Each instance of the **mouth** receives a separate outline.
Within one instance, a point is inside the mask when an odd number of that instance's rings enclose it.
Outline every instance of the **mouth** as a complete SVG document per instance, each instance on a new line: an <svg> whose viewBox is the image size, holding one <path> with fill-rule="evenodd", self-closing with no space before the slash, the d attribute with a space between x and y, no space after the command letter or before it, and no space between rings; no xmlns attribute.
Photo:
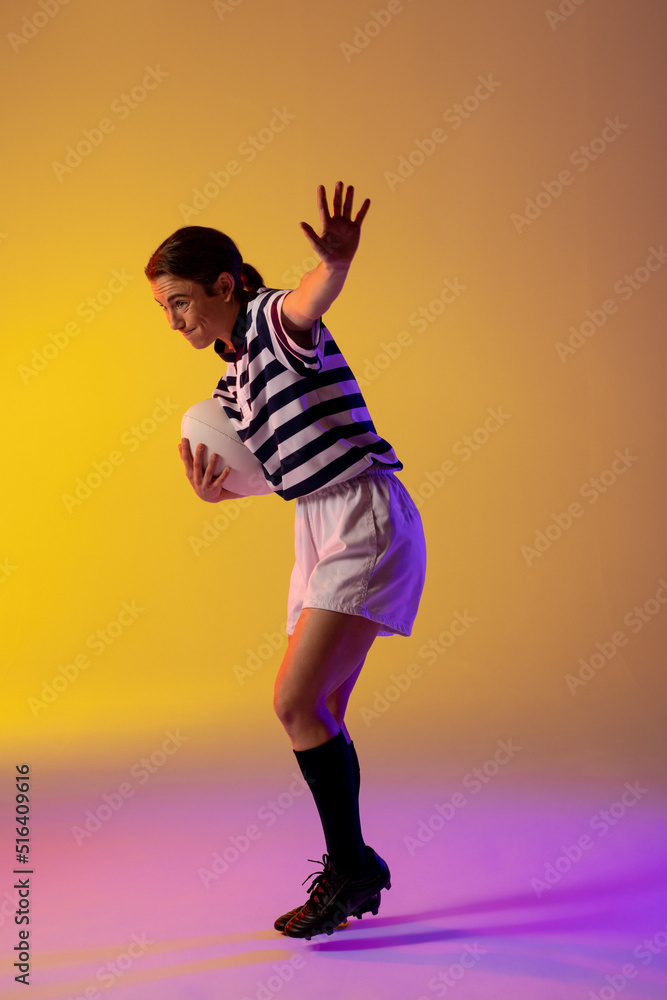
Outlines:
<svg viewBox="0 0 667 1000"><path fill-rule="evenodd" d="M183 331L183 336L187 337L193 332L195 328L190 329L192 330L187 330Z"/></svg>

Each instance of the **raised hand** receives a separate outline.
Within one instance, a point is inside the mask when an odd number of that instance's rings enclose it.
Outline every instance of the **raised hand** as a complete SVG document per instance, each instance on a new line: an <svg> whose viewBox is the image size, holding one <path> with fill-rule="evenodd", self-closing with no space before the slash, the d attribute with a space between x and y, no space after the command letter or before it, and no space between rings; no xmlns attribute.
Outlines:
<svg viewBox="0 0 667 1000"><path fill-rule="evenodd" d="M335 268L347 269L358 247L361 225L370 205L370 198L364 201L355 218L351 216L354 193L353 185L348 186L343 203L343 182L339 181L336 185L332 206L333 212L329 213L325 189L323 185L318 186L318 203L322 229L322 233L318 236L308 223L301 222L301 227L314 250L325 263Z"/></svg>

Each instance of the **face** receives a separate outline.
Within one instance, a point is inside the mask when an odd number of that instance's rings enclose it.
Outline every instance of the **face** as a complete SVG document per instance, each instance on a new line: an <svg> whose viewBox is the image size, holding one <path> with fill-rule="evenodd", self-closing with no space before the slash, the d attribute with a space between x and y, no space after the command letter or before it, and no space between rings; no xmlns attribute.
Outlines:
<svg viewBox="0 0 667 1000"><path fill-rule="evenodd" d="M213 298L206 295L202 286L189 280L169 275L161 275L150 283L154 298L162 308L172 329L179 331L195 349L202 349L212 345L218 339L222 339L231 350L231 333L240 308L239 303L233 299L234 279L227 273L221 273L214 286L217 293Z"/></svg>

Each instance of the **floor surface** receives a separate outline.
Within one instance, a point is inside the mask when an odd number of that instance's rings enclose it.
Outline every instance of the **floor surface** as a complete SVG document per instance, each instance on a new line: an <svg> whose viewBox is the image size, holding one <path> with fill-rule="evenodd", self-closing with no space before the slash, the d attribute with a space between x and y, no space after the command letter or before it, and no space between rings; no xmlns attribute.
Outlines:
<svg viewBox="0 0 667 1000"><path fill-rule="evenodd" d="M667 859L665 855L666 795L653 781L561 781L503 775L484 783L368 781L362 772L362 817L365 839L389 862L393 889L383 892L380 912L310 941L290 939L272 929L275 916L306 900L307 876L318 871L324 845L314 804L296 771L283 785L148 784L125 798L117 792L44 799L35 805L31 913L31 986L28 994L5 973L0 999L29 994L31 1000L94 1000L115 996L127 1000L311 1000L420 1000L445 997L467 1000L626 1000L667 997ZM4 968L18 938L12 915L17 896L5 873L0 932Z"/></svg>

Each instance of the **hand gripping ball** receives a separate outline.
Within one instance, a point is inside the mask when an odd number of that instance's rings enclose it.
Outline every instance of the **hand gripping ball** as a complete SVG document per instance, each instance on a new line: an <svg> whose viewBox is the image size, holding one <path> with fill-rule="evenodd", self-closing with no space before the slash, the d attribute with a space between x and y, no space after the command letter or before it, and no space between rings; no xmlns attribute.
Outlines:
<svg viewBox="0 0 667 1000"><path fill-rule="evenodd" d="M224 483L225 488L232 492L245 496L264 495L274 491L265 478L261 463L242 442L226 414L219 397L213 397L193 405L183 416L181 427L181 436L188 438L193 456L197 445L202 442L205 446L203 466L205 470L210 454L220 455L215 468L215 474L219 475L225 467L230 466L231 470Z"/></svg>

